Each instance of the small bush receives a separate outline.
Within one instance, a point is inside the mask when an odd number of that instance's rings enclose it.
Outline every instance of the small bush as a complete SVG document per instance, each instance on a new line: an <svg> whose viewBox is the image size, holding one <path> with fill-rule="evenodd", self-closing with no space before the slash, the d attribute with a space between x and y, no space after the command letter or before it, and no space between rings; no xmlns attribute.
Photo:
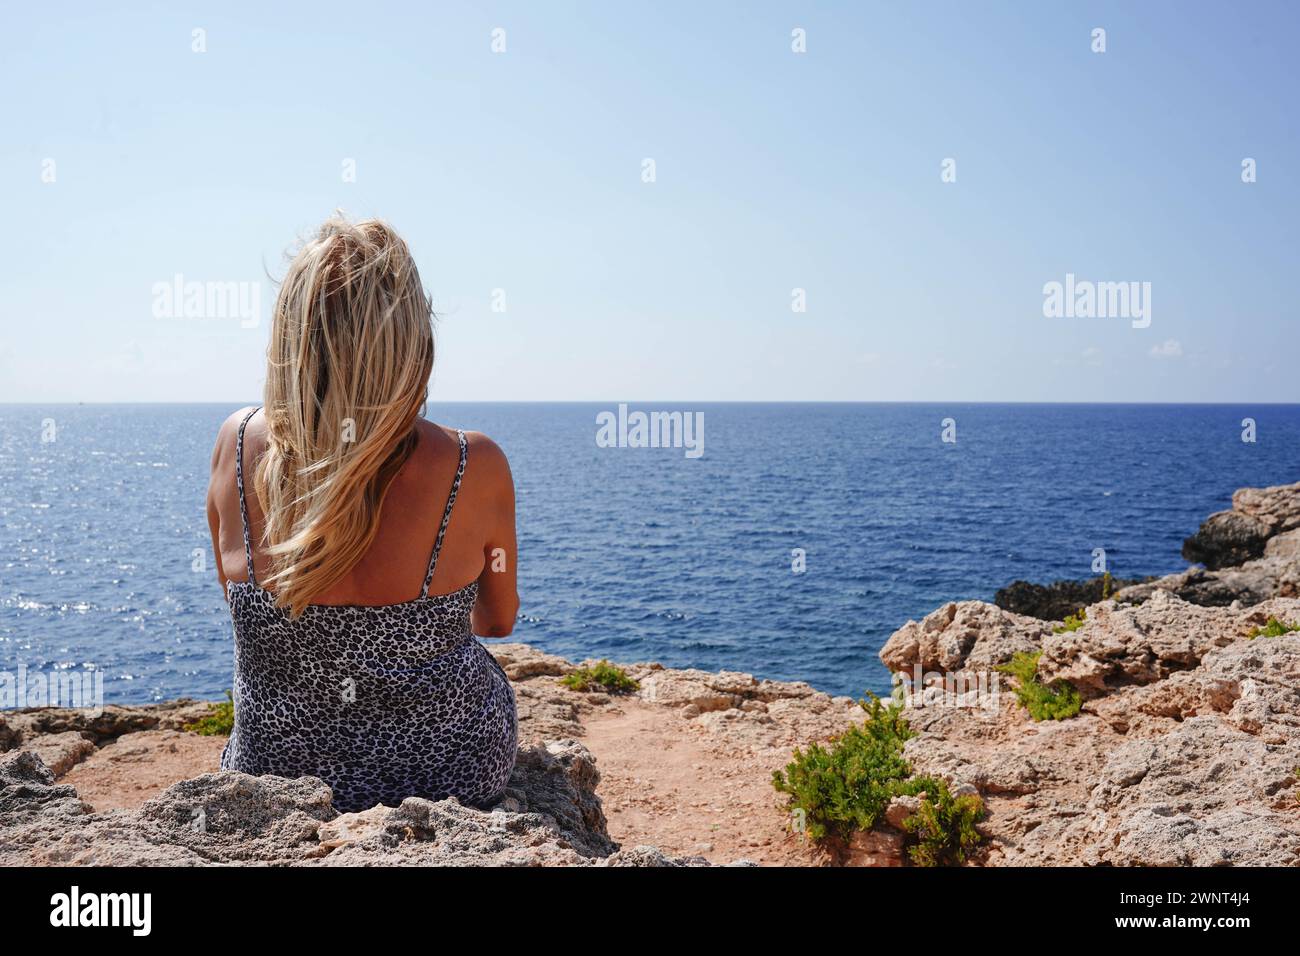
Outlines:
<svg viewBox="0 0 1300 956"><path fill-rule="evenodd" d="M596 688L602 689L609 693L629 693L639 689L639 683L628 676L623 669L604 660L590 667L579 667L572 671L561 679L561 684L576 691L587 692Z"/></svg>
<svg viewBox="0 0 1300 956"><path fill-rule="evenodd" d="M1041 652L1016 652L1009 663L999 666L998 670L1015 678L1018 683L1015 692L1018 700L1035 721L1065 719L1077 715L1081 709L1082 701L1077 689L1067 681L1058 679L1047 686L1037 679L1037 667Z"/></svg>
<svg viewBox="0 0 1300 956"><path fill-rule="evenodd" d="M1054 628L1052 632L1058 634L1077 631L1087 622L1086 609L1080 608L1076 614L1067 616L1062 625Z"/></svg>
<svg viewBox="0 0 1300 956"><path fill-rule="evenodd" d="M773 788L787 796L786 812L802 811L806 833L814 840L836 837L847 841L855 831L871 829L879 822L893 796L924 794L917 812L904 822L904 828L915 840L908 853L917 865L932 866L961 863L981 839L973 825L984 815L981 801L973 795L954 799L943 781L930 776L911 777L911 767L901 754L905 743L913 734L899 708L886 706L874 696L860 704L868 715L862 724L852 726L827 747L814 743L805 750L795 749L793 761L782 771L773 772Z"/></svg>
<svg viewBox="0 0 1300 956"><path fill-rule="evenodd" d="M868 716L862 725L853 725L827 747L813 742L806 751L796 749L784 772L774 771L773 788L789 797L788 810L803 810L805 832L816 841L834 835L847 840L855 830L871 830L911 770L902 756L903 744L912 734L898 708L887 707L874 697L860 703Z"/></svg>
<svg viewBox="0 0 1300 956"><path fill-rule="evenodd" d="M234 720L234 709L232 692L226 691L227 701L212 704L209 714L184 726L183 730L205 736L229 736L233 730Z"/></svg>
<svg viewBox="0 0 1300 956"><path fill-rule="evenodd" d="M1289 633L1300 632L1300 624L1293 624L1285 623L1274 617L1270 617L1264 626L1255 628L1249 636L1253 639L1260 637L1278 637Z"/></svg>
<svg viewBox="0 0 1300 956"><path fill-rule="evenodd" d="M971 795L954 797L944 781L931 777L918 777L908 782L910 786L919 788L925 794L916 813L906 819L903 824L904 829L918 838L917 844L909 848L909 854L914 863L921 866L938 866L961 865L982 839L975 826L986 815L979 796Z"/></svg>
<svg viewBox="0 0 1300 956"><path fill-rule="evenodd" d="M1037 652L1016 652L1008 663L996 666L996 670L1000 672L1016 678L1021 684L1036 681L1037 665L1041 655L1041 651Z"/></svg>

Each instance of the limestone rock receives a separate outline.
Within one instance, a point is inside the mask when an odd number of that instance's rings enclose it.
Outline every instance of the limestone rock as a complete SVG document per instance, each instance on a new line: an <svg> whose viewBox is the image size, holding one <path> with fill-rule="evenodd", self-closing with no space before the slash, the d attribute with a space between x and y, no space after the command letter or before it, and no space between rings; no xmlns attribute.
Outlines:
<svg viewBox="0 0 1300 956"><path fill-rule="evenodd" d="M1300 481L1294 484L1261 488L1242 488L1233 493L1232 510L1258 519L1268 527L1270 536L1300 527Z"/></svg>
<svg viewBox="0 0 1300 956"><path fill-rule="evenodd" d="M1214 514L1205 521L1195 534L1185 539L1182 549L1182 556L1190 561L1203 564L1210 570L1237 565L1262 556L1270 531L1269 525L1258 517L1230 510Z"/></svg>
<svg viewBox="0 0 1300 956"><path fill-rule="evenodd" d="M1300 865L1300 817L1297 813L1295 768L1300 762L1300 739L1273 745L1214 716L1196 716L1183 721L1174 731L1151 740L1133 740L1117 748L1110 756L1089 799L1086 816L1078 823L1090 847L1084 862L1118 865Z"/></svg>
<svg viewBox="0 0 1300 956"><path fill-rule="evenodd" d="M926 616L921 622L909 621L889 638L880 652L880 658L892 673L903 672L911 676L918 665L923 672L954 673L965 670L989 670L1009 660L1017 652L1036 650L1051 627L1047 622L1005 611L991 604L979 601L963 601L948 604Z"/></svg>
<svg viewBox="0 0 1300 956"><path fill-rule="evenodd" d="M1107 585L1106 579L1100 575L1082 580L1063 580L1044 585L1023 581L1016 581L996 592L993 603L1000 608L1011 612L1044 620L1060 621L1079 610L1104 599L1103 592ZM1109 582L1112 594L1123 588L1146 583L1136 579L1113 579Z"/></svg>
<svg viewBox="0 0 1300 956"><path fill-rule="evenodd" d="M0 834L41 817L53 820L73 819L87 812L86 806L79 798L73 787L55 784L53 775L34 751L20 751L0 756Z"/></svg>
<svg viewBox="0 0 1300 956"><path fill-rule="evenodd" d="M1106 602L1088 607L1086 622L1079 630L1050 633L1043 638L1038 674L1041 681L1068 680L1086 697L1099 696L1109 690L1132 684L1147 684L1196 666L1209 649L1224 646L1240 637L1239 615L1229 610L1191 605L1166 591L1156 591L1149 601L1135 607Z"/></svg>
<svg viewBox="0 0 1300 956"><path fill-rule="evenodd" d="M55 778L62 777L68 770L97 750L93 742L75 730L36 736L31 744L21 748L36 753Z"/></svg>
<svg viewBox="0 0 1300 956"><path fill-rule="evenodd" d="M636 696L647 701L669 707L694 707L693 715L737 708L756 713L763 713L772 702L806 699L822 696L806 683L760 680L749 674L729 671L710 672L694 669L668 669L655 665L637 664L627 668L628 674L641 684Z"/></svg>
<svg viewBox="0 0 1300 956"><path fill-rule="evenodd" d="M179 782L138 809L93 813L70 786L57 784L35 751L17 751L0 756L0 865L556 865L675 866L707 865L702 858L673 858L649 846L620 852L609 836L595 788L600 778L589 751L572 740L521 749L508 791L494 808L478 809L461 806L457 801L408 798L398 807L380 807L341 816L333 809L330 788L314 777L292 779L227 772L211 773Z"/></svg>
<svg viewBox="0 0 1300 956"><path fill-rule="evenodd" d="M1261 489L1249 488L1239 489L1233 496L1233 509L1211 515L1195 534L1186 539L1183 546L1183 555L1187 560L1204 564L1207 569L1214 570L1238 565L1263 556L1267 540L1275 535L1300 527L1300 483Z"/></svg>
<svg viewBox="0 0 1300 956"><path fill-rule="evenodd" d="M519 682L535 676L562 676L572 670L572 665L563 658L546 653L529 645L517 643L492 643L489 648L492 655L512 682Z"/></svg>
<svg viewBox="0 0 1300 956"><path fill-rule="evenodd" d="M96 744L139 730L158 729L180 730L185 725L209 713L211 704L190 698L181 698L160 704L131 706L107 705L100 710L77 708L30 708L8 716L11 732L17 732L24 743L37 736L71 732L80 733Z"/></svg>
<svg viewBox="0 0 1300 956"><path fill-rule="evenodd" d="M1270 618L1300 623L1300 599L1276 597L1252 607L1200 607L1160 591L1138 608L1107 602L1092 605L1080 630L1041 636L1040 680L1074 680L1087 697L1083 713L1063 721L1033 722L1009 693L1001 693L995 711L953 706L909 708L908 718L915 735L904 748L914 771L943 777L954 787L974 786L990 811L981 828L990 838L979 863L992 865L1300 865L1300 667L1300 633L1271 637L1249 637ZM975 622L976 631L948 644L965 650L931 662L966 666L978 648L1003 646L1008 623L992 611L974 608L962 614L951 606L941 609L928 636L912 629L881 656L889 663L907 659L886 652L926 655L925 646L942 649L944 633L960 620Z"/></svg>
<svg viewBox="0 0 1300 956"><path fill-rule="evenodd" d="M1277 597L1300 597L1300 484L1239 490L1233 495L1233 508L1210 516L1184 543L1183 556L1202 565L1162 577L1139 582L1113 581L1118 589L1112 596L1122 603L1141 603L1158 591L1168 591L1187 602L1208 606L1252 605ZM997 592L994 603L1009 610L1056 621L1079 607L1100 601L1101 577L1078 581L1064 581L1042 586L1019 581Z"/></svg>
<svg viewBox="0 0 1300 956"><path fill-rule="evenodd" d="M919 796L901 795L892 798L885 811L884 818L887 824L901 831L904 827L905 821L916 813L922 804Z"/></svg>
<svg viewBox="0 0 1300 956"><path fill-rule="evenodd" d="M1208 570L1197 567L1121 589L1114 595L1119 602L1132 603L1144 601L1157 591L1168 591L1188 602L1207 606L1254 605L1276 597L1292 597L1300 595L1300 530L1292 530L1270 537L1265 544L1262 556L1237 566Z"/></svg>
<svg viewBox="0 0 1300 956"><path fill-rule="evenodd" d="M598 865L610 867L700 867L709 866L708 860L700 856L675 858L666 855L656 847L641 845L628 849L623 849L600 861ZM743 860L732 865L753 865Z"/></svg>
<svg viewBox="0 0 1300 956"><path fill-rule="evenodd" d="M905 836L901 831L889 827L854 833L847 843L831 841L831 858L839 865L869 867L896 867L905 865Z"/></svg>

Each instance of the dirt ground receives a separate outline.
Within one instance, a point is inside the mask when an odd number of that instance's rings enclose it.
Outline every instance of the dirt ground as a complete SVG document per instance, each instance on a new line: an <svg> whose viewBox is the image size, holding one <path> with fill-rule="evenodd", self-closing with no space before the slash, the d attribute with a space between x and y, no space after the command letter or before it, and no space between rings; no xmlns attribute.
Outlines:
<svg viewBox="0 0 1300 956"><path fill-rule="evenodd" d="M817 862L811 850L787 832L770 781L771 772L789 760L789 749L756 755L731 749L690 720L633 698L584 714L582 742L595 754L602 778L599 788L612 837L625 846L652 844L671 854L703 856L718 864L744 859L767 865L808 865ZM70 770L61 780L76 787L84 800L98 810L136 807L179 780L217 770L225 739L167 730L130 733L106 745Z"/></svg>

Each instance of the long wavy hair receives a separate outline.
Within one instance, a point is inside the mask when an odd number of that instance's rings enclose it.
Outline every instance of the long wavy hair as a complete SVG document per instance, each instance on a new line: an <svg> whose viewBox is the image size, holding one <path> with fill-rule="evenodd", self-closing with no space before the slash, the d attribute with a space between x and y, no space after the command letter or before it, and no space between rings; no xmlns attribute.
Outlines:
<svg viewBox="0 0 1300 956"><path fill-rule="evenodd" d="M434 357L432 307L405 242L385 223L373 219L351 223L337 214L303 245L290 264L278 294L268 349L264 404L269 442L255 469L255 487L265 515L262 544L273 565L264 584L275 593L277 604L298 617L315 597L345 576L364 556L376 537L381 509L390 484L416 444L415 422L425 399Z"/></svg>

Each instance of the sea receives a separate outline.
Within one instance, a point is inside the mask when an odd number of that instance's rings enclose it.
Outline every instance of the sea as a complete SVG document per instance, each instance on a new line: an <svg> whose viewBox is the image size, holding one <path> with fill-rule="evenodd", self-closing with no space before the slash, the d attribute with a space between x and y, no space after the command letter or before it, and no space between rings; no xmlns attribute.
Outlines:
<svg viewBox="0 0 1300 956"><path fill-rule="evenodd" d="M1234 489L1300 481L1300 405L767 404L628 403L630 411L680 412L701 425L696 447L636 447L637 441L600 440L601 423L620 413L616 403L431 404L429 418L491 435L509 456L517 488L521 609L512 639L567 657L744 671L840 694L887 693L890 679L877 654L891 632L952 600L993 598L995 590L1019 578L1039 582L1092 576L1100 553L1114 576L1133 577L1181 571L1180 543L1212 512L1229 507ZM107 703L139 703L185 696L219 699L232 682L232 630L215 574L204 505L211 449L219 425L241 402L220 405L0 405L0 672L99 671Z"/></svg>

